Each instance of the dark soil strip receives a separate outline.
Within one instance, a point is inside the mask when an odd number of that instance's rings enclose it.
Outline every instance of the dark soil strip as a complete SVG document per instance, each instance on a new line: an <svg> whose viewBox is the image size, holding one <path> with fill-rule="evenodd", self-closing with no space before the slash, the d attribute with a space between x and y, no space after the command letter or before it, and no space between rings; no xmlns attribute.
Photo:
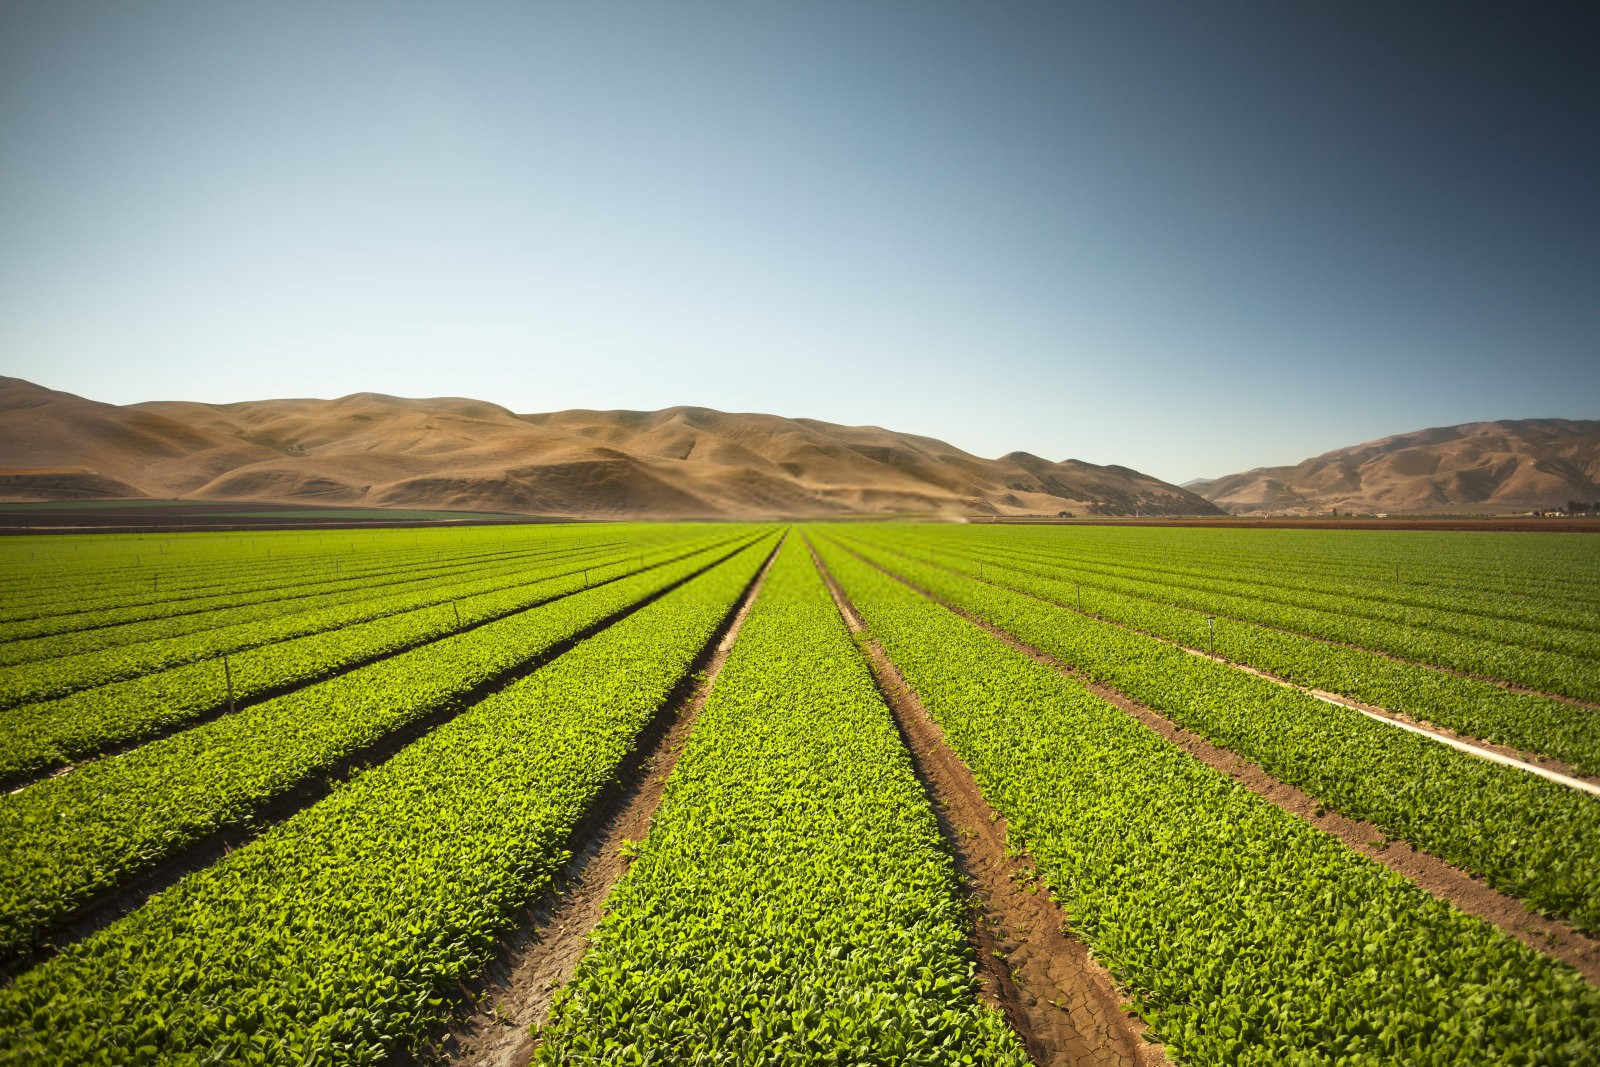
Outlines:
<svg viewBox="0 0 1600 1067"><path fill-rule="evenodd" d="M16 792L44 779L68 773L78 766L94 760L114 757L229 714L284 696L376 663L477 629L527 611L682 560L697 553L714 550L727 541L697 549L636 569L466 623L452 630L336 665L314 675L307 675L257 691L236 701L232 707L223 702L92 751L72 763L49 766L21 774L0 776L0 788ZM446 610L448 602L410 610ZM574 571L538 580L549 581L583 571L581 567ZM271 648L265 644L254 648ZM739 543L743 548L750 540Z"/></svg>
<svg viewBox="0 0 1600 1067"><path fill-rule="evenodd" d="M36 945L33 952L0 968L0 981L41 962L143 905L147 899L193 872L212 865L229 852L325 797L340 781L389 759L409 744L497 692L527 676L589 638L730 559L748 545L743 543L684 577L628 605L448 702L311 774L290 789L260 803L225 827L181 848L179 852L156 861L153 866L85 903Z"/></svg>
<svg viewBox="0 0 1600 1067"><path fill-rule="evenodd" d="M927 565L1018 595L1029 597L1057 608L1157 640L1185 651L1329 701L1439 734L1527 764L1535 765L1569 777L1595 783L1600 779L1551 756L1527 751L1462 733L1426 720L1374 705L1363 703L1339 694L1306 686L1274 673L1184 644L1170 637L1037 593L973 575L933 560L923 560ZM1506 690L1550 699L1582 708L1600 710L1600 706L1569 697L1530 689L1512 683L1406 659L1365 647L1218 614L1218 620L1227 619L1262 628L1372 654L1400 663L1493 684ZM1151 601L1173 608L1178 606L1158 601Z"/></svg>
<svg viewBox="0 0 1600 1067"><path fill-rule="evenodd" d="M574 830L569 843L573 857L556 879L555 887L529 911L473 994L474 1012L425 1059L479 1067L523 1067L537 1046L531 1029L545 1022L555 992L570 980L603 913L604 903L613 885L629 868L624 846L645 838L669 777L778 552L782 540L732 607L685 675L640 736L632 753L599 800Z"/></svg>
<svg viewBox="0 0 1600 1067"><path fill-rule="evenodd" d="M981 986L986 1000L1002 1011L1025 1045L1033 1062L1040 1065L1099 1064L1140 1067L1168 1062L1161 1046L1148 1037L1142 1021L1121 1009L1123 999L1108 971L1092 956L1086 945L1067 932L1067 917L1050 896L1027 854L1007 855L1007 822L987 804L970 770L946 742L942 731L875 640L867 637L862 644L875 680L893 716L971 897L975 920L970 939L979 965ZM813 550L812 556L851 633L861 635L863 626L851 602Z"/></svg>
<svg viewBox="0 0 1600 1067"><path fill-rule="evenodd" d="M1271 776L1258 765L1193 733L1152 709L1103 684L981 618L952 605L891 570L853 552L858 558L933 602L988 631L1013 648L1079 682L1097 696L1128 713L1184 751L1282 809L1336 837L1347 846L1465 912L1490 923L1530 947L1575 968L1591 983L1600 984L1600 940L1587 936L1563 922L1533 913L1518 899L1493 888L1442 859L1403 842L1391 841L1378 826L1338 814L1310 795Z"/></svg>

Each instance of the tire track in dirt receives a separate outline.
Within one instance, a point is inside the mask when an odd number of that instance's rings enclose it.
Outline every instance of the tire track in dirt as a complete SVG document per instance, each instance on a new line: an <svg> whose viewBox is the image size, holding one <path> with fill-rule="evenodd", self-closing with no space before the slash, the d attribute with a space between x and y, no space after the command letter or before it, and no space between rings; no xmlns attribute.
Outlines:
<svg viewBox="0 0 1600 1067"><path fill-rule="evenodd" d="M611 888L629 869L627 845L645 839L669 777L784 541L781 537L757 574L640 739L627 764L616 775L612 786L574 831L570 847L573 855L545 899L533 907L473 996L478 1009L442 1041L435 1060L468 1067L525 1067L538 1045L531 1028L545 1022L555 993L570 980L603 913Z"/></svg>
<svg viewBox="0 0 1600 1067"><path fill-rule="evenodd" d="M1003 1012L1037 1065L1100 1064L1122 1067L1155 1067L1169 1062L1161 1045L1146 1038L1144 1023L1121 1009L1123 998L1108 971L1093 957L1084 943L1066 932L1068 919L1050 895L1026 854L1007 854L1007 822L989 806L969 769L944 739L943 732L876 641L867 636L860 642L881 695L889 706L971 897L974 921L970 937L980 970L980 985L986 1000ZM863 636L863 625L852 603L812 547L812 558L853 636Z"/></svg>
<svg viewBox="0 0 1600 1067"><path fill-rule="evenodd" d="M1303 791L1276 778L1245 757L1214 744L1155 711L1027 643L990 622L945 601L901 575L843 545L853 556L932 602L973 623L1029 657L1078 682L1095 695L1126 712L1176 746L1280 808L1339 839L1343 844L1468 914L1489 923L1533 949L1574 967L1587 981L1600 986L1600 941L1561 921L1531 912L1518 898L1501 892L1465 871L1426 851L1394 842L1376 824L1343 816Z"/></svg>

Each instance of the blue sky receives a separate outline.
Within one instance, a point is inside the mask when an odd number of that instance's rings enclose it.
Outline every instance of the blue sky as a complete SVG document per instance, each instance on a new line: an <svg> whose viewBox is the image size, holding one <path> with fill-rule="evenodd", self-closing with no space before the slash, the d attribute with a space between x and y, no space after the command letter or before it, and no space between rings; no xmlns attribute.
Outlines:
<svg viewBox="0 0 1600 1067"><path fill-rule="evenodd" d="M1491 417L1600 417L1600 214L1594 191L1600 104L1579 18L1554 7L1480 15L1461 5L690 3L4 5L0 25L0 370L108 402L386 393L478 396L520 411L699 404L925 432L986 456L1014 450L1126 464L1174 481L1287 461L1391 432Z"/></svg>

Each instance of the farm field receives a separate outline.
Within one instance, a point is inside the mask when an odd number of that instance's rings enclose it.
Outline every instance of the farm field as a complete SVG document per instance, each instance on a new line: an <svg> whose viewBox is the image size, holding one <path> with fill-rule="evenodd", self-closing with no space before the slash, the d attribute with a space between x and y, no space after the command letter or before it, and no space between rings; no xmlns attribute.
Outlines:
<svg viewBox="0 0 1600 1067"><path fill-rule="evenodd" d="M1583 533L852 523L608 523L15 536L0 542L0 1063L191 1063L1578 1064L1600 1057L1600 539Z"/></svg>

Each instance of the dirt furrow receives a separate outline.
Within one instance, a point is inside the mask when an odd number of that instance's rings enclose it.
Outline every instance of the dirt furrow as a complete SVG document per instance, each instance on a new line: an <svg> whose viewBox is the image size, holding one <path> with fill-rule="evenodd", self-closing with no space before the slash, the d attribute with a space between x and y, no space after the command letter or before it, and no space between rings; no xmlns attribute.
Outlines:
<svg viewBox="0 0 1600 1067"><path fill-rule="evenodd" d="M620 770L608 792L573 833L572 858L556 880L557 887L530 911L475 994L479 1008L441 1043L439 1060L469 1067L520 1067L528 1063L537 1045L532 1028L545 1022L555 993L570 980L603 913L605 901L613 885L629 869L628 845L645 839L669 777L782 545L782 538L752 582L643 737L628 765Z"/></svg>
<svg viewBox="0 0 1600 1067"><path fill-rule="evenodd" d="M950 604L897 573L851 551L857 558L935 603L984 629L1015 649L1079 682L1100 698L1125 711L1187 753L1279 807L1339 839L1342 843L1463 911L1489 923L1532 948L1572 966L1589 981L1600 985L1600 940L1587 936L1564 922L1531 912L1521 901L1490 886L1433 854L1390 839L1376 824L1343 816L1298 788L1278 780L1255 763L1184 728L1158 712L1101 683L978 616Z"/></svg>
<svg viewBox="0 0 1600 1067"><path fill-rule="evenodd" d="M1049 895L1026 853L1011 856L1007 851L1007 822L987 804L970 770L946 742L942 731L875 640L868 637L862 642L872 673L911 754L915 772L924 785L972 900L974 920L971 936L985 999L1004 1013L1037 1065L1097 1064L1145 1067L1168 1063L1161 1045L1145 1038L1143 1023L1121 1009L1122 997L1108 971L1091 954L1085 944L1067 933L1067 917ZM853 635L864 629L851 602L813 550L812 557Z"/></svg>

